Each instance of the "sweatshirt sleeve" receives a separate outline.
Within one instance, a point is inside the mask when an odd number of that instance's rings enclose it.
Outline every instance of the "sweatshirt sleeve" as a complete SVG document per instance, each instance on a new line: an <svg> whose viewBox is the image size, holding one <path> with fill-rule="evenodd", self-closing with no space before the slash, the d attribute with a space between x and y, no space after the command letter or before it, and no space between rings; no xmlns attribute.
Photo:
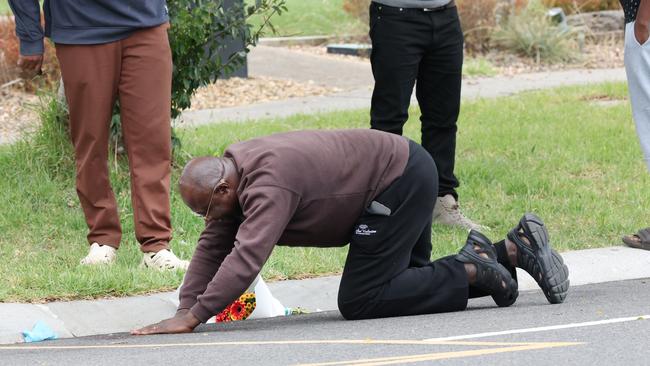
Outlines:
<svg viewBox="0 0 650 366"><path fill-rule="evenodd" d="M225 258L230 252L234 246L235 238L239 222L235 220L212 220L207 223L205 228L200 237L188 269L184 278L182 287L179 292L179 305L178 310L189 309L196 304L198 296L204 292Z"/></svg>
<svg viewBox="0 0 650 366"><path fill-rule="evenodd" d="M36 55L44 54L44 32L40 20L40 6L38 0L9 0L10 7L15 16L16 30L16 34L20 41L20 54L25 56Z"/></svg>
<svg viewBox="0 0 650 366"><path fill-rule="evenodd" d="M299 196L295 193L279 187L262 186L264 187L252 187L245 190L240 197L243 213L245 218L237 232L233 249L225 259L202 295L198 296L197 302L190 310L194 316L203 322L221 311L239 297L249 286L258 274L285 230L299 203Z"/></svg>

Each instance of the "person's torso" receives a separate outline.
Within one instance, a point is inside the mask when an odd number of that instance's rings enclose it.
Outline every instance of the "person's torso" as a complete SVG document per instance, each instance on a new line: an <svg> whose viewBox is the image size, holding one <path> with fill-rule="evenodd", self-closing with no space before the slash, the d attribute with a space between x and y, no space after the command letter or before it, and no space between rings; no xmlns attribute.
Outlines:
<svg viewBox="0 0 650 366"><path fill-rule="evenodd" d="M437 8L446 5L452 1L450 0L373 0L374 2L388 6L396 7L409 8Z"/></svg>
<svg viewBox="0 0 650 366"><path fill-rule="evenodd" d="M408 142L404 137L383 132L363 130L303 131L272 135L235 144L228 148L224 156L233 158L242 176L238 194L253 186L279 187L292 191L300 197L300 203L278 243L283 245L338 246L347 244L354 224L368 204L402 174L407 163L409 151ZM246 202L240 202L244 208Z"/></svg>
<svg viewBox="0 0 650 366"><path fill-rule="evenodd" d="M635 21L637 14L639 6L641 0L619 0L623 9L625 16L625 23L629 23L630 22Z"/></svg>
<svg viewBox="0 0 650 366"><path fill-rule="evenodd" d="M46 0L44 5L47 27L47 34L55 43L72 44L98 44L112 42L128 37L131 33L140 29L153 27L168 22L166 0Z"/></svg>

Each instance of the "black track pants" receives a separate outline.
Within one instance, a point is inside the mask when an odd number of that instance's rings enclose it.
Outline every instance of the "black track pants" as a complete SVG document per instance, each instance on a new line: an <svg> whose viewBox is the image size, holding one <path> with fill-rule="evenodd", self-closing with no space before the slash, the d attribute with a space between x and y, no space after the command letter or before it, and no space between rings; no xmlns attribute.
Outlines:
<svg viewBox="0 0 650 366"><path fill-rule="evenodd" d="M444 312L463 310L467 304L469 289L467 275L463 264L450 256L431 262L431 228L433 207L437 193L438 181L436 166L430 155L419 145L411 141L409 159L403 175L382 192L361 216L356 223L339 289L338 305L343 316L348 319L360 319Z"/></svg>

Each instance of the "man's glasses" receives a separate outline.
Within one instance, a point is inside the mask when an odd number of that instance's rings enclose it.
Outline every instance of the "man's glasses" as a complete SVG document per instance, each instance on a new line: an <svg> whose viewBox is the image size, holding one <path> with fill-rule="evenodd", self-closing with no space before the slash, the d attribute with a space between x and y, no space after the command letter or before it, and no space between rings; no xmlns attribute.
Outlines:
<svg viewBox="0 0 650 366"><path fill-rule="evenodd" d="M207 222L209 218L208 217L212 203L214 195L218 186L221 184L226 182L225 177L225 166L224 162L220 159L219 159L222 169L222 178L217 182L212 190L207 208L204 215L202 215L205 222L206 221Z"/></svg>

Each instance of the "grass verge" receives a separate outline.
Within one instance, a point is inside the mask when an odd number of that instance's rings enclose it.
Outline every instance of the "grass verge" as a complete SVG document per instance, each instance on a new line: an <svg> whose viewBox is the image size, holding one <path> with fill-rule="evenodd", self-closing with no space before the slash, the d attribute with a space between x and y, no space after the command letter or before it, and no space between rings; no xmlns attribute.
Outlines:
<svg viewBox="0 0 650 366"><path fill-rule="evenodd" d="M457 160L457 174L462 184L459 190L462 207L469 217L492 228L487 234L494 240L501 239L525 211L537 211L547 222L554 245L561 250L592 248L619 244L620 235L648 225L647 209L650 205L650 178L643 165L627 102L602 104L603 99L624 100L626 95L625 84L618 83L526 93L506 98L480 100L464 103L459 124ZM54 123L48 123L31 141L0 147L0 233L0 301L38 301L132 295L175 288L182 280L182 274L147 271L137 268L141 257L134 239L128 180L125 161L111 159L112 177L123 225L124 237L116 265L109 268L86 268L78 266L78 261L87 251L85 222L74 190L74 172L70 148L63 131ZM228 123L179 130L186 155L220 154L231 142L288 130L367 127L368 113L362 110L239 123ZM264 277L271 279L298 278L340 272L347 249L278 248L264 268ZM173 250L182 257L190 257L203 224L184 207L175 188L172 197L174 235ZM456 252L467 235L463 230L433 226L433 258ZM415 108L404 133L419 141L418 114ZM51 120L56 119L59 112L51 106L44 115ZM178 172L176 168L173 179L177 182Z"/></svg>
<svg viewBox="0 0 650 366"><path fill-rule="evenodd" d="M343 0L286 0L286 4L288 11L279 16L275 16L270 20L276 30L276 35L267 32L266 36L298 36L321 35L353 35L367 33L368 29L368 25L347 13L343 9ZM252 18L251 23L256 26L262 23L260 18ZM245 0L249 3L254 3L254 0Z"/></svg>
<svg viewBox="0 0 650 366"><path fill-rule="evenodd" d="M498 71L495 67L490 61L485 58L480 56L476 57L468 57L466 56L463 63L463 68L462 70L463 76L470 77L489 77L497 75Z"/></svg>

